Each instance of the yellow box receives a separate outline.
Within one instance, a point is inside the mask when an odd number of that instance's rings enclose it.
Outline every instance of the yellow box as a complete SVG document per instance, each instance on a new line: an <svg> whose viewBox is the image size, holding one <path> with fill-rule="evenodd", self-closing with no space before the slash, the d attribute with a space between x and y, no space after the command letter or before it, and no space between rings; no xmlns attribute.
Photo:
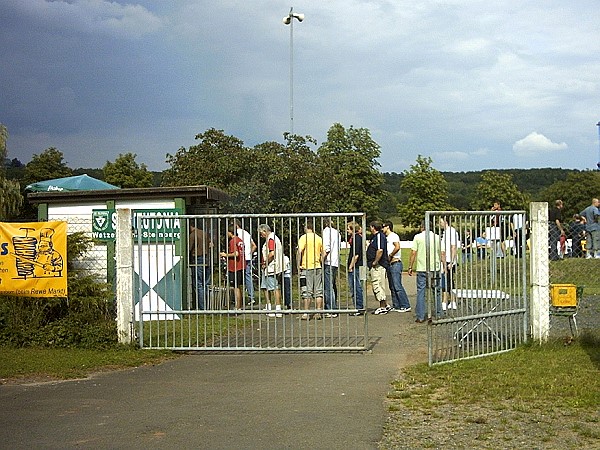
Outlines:
<svg viewBox="0 0 600 450"><path fill-rule="evenodd" d="M552 306L557 307L577 307L577 289L575 285L571 284L551 284L551 302Z"/></svg>

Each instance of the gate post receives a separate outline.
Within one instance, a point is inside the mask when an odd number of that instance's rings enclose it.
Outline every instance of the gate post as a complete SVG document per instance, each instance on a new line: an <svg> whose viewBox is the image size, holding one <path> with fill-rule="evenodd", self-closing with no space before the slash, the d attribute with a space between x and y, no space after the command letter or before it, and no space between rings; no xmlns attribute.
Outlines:
<svg viewBox="0 0 600 450"><path fill-rule="evenodd" d="M117 208L117 215L116 238L116 282L117 322L118 342L124 344L132 343L133 309L133 245L131 215L131 210L127 208Z"/></svg>
<svg viewBox="0 0 600 450"><path fill-rule="evenodd" d="M549 286L548 229L548 202L531 202L530 207L531 233L530 242L530 264L532 288L531 300L530 321L532 328L532 338L541 344L547 341L549 336L549 303L550 299Z"/></svg>

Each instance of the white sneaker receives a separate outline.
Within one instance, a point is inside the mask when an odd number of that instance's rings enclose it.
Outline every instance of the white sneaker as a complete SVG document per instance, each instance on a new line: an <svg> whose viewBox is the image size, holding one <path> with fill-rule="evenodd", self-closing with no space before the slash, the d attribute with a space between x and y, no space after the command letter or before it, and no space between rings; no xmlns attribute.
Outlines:
<svg viewBox="0 0 600 450"><path fill-rule="evenodd" d="M450 303L450 308L455 310L457 309L457 305L455 301L454 301Z"/></svg>
<svg viewBox="0 0 600 450"><path fill-rule="evenodd" d="M276 312L275 317L281 318L282 317L283 317L282 313L280 312ZM276 305L275 310L277 311L281 311L281 307L280 305Z"/></svg>
<svg viewBox="0 0 600 450"><path fill-rule="evenodd" d="M446 302L442 302L442 310L445 311L447 310L447 304Z"/></svg>
<svg viewBox="0 0 600 450"><path fill-rule="evenodd" d="M376 309L373 313L373 314L378 315L387 314L390 310L389 306L385 307L380 307Z"/></svg>

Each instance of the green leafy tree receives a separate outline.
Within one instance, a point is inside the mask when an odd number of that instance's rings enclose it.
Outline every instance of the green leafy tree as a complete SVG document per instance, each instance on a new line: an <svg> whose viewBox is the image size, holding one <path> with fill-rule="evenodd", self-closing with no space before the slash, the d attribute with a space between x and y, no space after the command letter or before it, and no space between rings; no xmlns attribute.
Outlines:
<svg viewBox="0 0 600 450"><path fill-rule="evenodd" d="M406 226L418 227L420 223L423 219L426 211L443 211L452 209L448 202L448 189L446 180L442 174L431 166L432 162L431 158L418 155L416 162L410 169L405 171L405 175L401 183L401 189L407 197L406 202L398 205L398 211L403 224Z"/></svg>
<svg viewBox="0 0 600 450"><path fill-rule="evenodd" d="M246 170L249 152L241 140L233 136L225 135L224 131L212 128L196 136L197 144L186 149L182 147L173 155L168 154L166 162L172 166L164 172L162 182L163 186L178 186L207 185L225 190L242 178Z"/></svg>
<svg viewBox="0 0 600 450"><path fill-rule="evenodd" d="M34 155L29 163L25 165L24 182L25 186L36 182L59 178L68 177L73 175L73 171L68 167L64 161L64 157L63 153L53 147L44 150L40 155Z"/></svg>
<svg viewBox="0 0 600 450"><path fill-rule="evenodd" d="M512 180L512 175L494 171L486 171L481 174L481 179L476 188L476 194L470 206L475 210L489 210L495 201L499 201L503 210L521 210L527 207L529 200L528 196L522 192Z"/></svg>
<svg viewBox="0 0 600 450"><path fill-rule="evenodd" d="M377 160L381 156L380 147L372 138L368 129L350 127L346 129L339 123L334 123L327 132L327 140L318 148L318 173L313 181L318 188L314 203L323 211L330 211L365 212L369 218L377 218L379 214L379 204L383 196L383 190L384 178L378 169L380 165Z"/></svg>
<svg viewBox="0 0 600 450"><path fill-rule="evenodd" d="M114 162L107 161L103 168L104 180L109 183L122 188L144 188L153 186L153 174L149 172L145 164L138 164L135 160L137 155L132 153L126 153L118 156Z"/></svg>
<svg viewBox="0 0 600 450"><path fill-rule="evenodd" d="M23 202L23 198L20 192L20 186L18 182L13 180L9 180L5 178L5 167L4 162L7 156L7 148L6 144L8 137L8 132L6 127L2 124L0 124L0 158L3 163L0 169L0 220L7 220L17 215Z"/></svg>
<svg viewBox="0 0 600 450"><path fill-rule="evenodd" d="M550 209L554 205L554 201L558 199L563 200L564 205L563 218L566 220L576 213L578 213L591 204L592 198L598 198L600 190L600 172L594 171L569 172L565 180L557 181L549 187L545 189L540 193L541 201L548 201Z"/></svg>

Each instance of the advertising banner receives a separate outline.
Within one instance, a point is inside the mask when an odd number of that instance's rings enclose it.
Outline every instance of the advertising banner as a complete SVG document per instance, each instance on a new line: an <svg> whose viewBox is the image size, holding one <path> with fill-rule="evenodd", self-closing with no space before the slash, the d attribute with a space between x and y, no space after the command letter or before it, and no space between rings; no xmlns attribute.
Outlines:
<svg viewBox="0 0 600 450"><path fill-rule="evenodd" d="M67 257L66 253L67 223L59 221L49 222L13 223L0 223L0 295L6 295L40 297L65 297L67 293Z"/></svg>

